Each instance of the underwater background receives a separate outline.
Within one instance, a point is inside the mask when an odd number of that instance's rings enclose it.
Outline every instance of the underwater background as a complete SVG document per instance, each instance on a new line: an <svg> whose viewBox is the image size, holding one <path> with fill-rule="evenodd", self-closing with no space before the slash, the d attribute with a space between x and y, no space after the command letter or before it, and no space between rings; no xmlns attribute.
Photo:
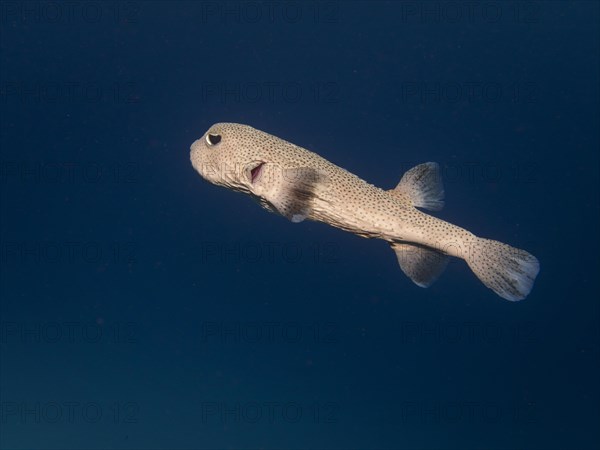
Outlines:
<svg viewBox="0 0 600 450"><path fill-rule="evenodd" d="M599 332L598 284L599 6L597 2L340 1L306 2L129 1L117 2L1 1L0 10L0 449L593 449L600 445ZM362 239L313 221L295 224L265 211L247 197L208 184L191 168L188 149L214 122L242 122L312 150L383 189L393 188L407 169L430 160L441 164L447 206L435 215L480 235L526 249L539 258L542 267L531 295L522 302L506 302L480 283L463 261L454 260L430 289L417 288L400 270L394 254L385 242Z"/></svg>

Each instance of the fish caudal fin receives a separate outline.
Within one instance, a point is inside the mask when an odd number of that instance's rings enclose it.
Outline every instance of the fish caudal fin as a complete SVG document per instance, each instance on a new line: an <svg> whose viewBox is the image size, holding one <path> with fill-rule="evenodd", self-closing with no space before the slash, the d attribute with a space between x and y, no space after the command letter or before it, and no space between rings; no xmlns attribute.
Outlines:
<svg viewBox="0 0 600 450"><path fill-rule="evenodd" d="M469 266L478 278L489 288L505 299L512 301L523 300L530 292L540 268L537 258L527 252L493 240L477 238L473 243L466 261Z"/></svg>
<svg viewBox="0 0 600 450"><path fill-rule="evenodd" d="M426 247L405 243L395 243L391 245L396 254L401 270L416 284L421 287L426 288L430 286L443 272L447 266L449 257L432 249Z"/></svg>
<svg viewBox="0 0 600 450"><path fill-rule="evenodd" d="M390 192L395 194L406 195L412 202L414 206L435 211L443 209L444 203L444 190L441 178L439 166L436 162L427 162L414 167L405 173L401 180L395 189Z"/></svg>

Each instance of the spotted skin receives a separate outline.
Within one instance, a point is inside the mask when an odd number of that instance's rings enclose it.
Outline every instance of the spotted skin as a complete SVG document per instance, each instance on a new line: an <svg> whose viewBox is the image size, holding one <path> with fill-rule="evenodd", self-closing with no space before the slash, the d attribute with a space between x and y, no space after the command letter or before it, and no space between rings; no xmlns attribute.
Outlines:
<svg viewBox="0 0 600 450"><path fill-rule="evenodd" d="M219 123L214 125L199 139L192 144L190 157L193 166L203 178L214 184L251 195L259 200L263 207L281 214L295 222L307 219L323 222L363 237L384 239L391 244L407 243L435 250L441 254L465 259L483 283L508 300L521 300L531 289L540 266L532 255L504 244L479 238L464 229L429 215L416 208L410 196L399 190L384 190L371 184L313 152L246 125L231 123ZM494 255L481 254L486 245ZM507 253L510 258L507 262L501 253ZM508 264L508 274L505 269L504 263ZM490 263L499 267L489 267Z"/></svg>

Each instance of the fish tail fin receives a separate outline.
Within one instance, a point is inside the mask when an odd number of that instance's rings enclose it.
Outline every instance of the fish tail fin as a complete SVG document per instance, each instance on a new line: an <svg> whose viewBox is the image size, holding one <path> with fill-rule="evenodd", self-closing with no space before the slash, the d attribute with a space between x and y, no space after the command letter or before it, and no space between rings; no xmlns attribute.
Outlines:
<svg viewBox="0 0 600 450"><path fill-rule="evenodd" d="M515 248L497 241L477 237L472 243L466 262L478 278L489 288L503 298L512 301L523 300L530 292L540 268L537 258L524 250Z"/></svg>

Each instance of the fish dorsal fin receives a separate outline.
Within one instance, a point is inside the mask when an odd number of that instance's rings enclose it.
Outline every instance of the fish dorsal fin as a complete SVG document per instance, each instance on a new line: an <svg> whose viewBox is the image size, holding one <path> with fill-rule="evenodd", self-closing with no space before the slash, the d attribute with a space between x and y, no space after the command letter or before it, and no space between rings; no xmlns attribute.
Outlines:
<svg viewBox="0 0 600 450"><path fill-rule="evenodd" d="M396 188L390 191L392 193L407 196L412 202L414 206L431 210L441 210L444 205L444 190L441 178L440 170L438 164L434 162L427 162L414 167L405 173Z"/></svg>
<svg viewBox="0 0 600 450"><path fill-rule="evenodd" d="M444 271L448 263L449 257L439 252L429 248L412 244L404 243L395 243L391 245L396 254L401 270L416 284L421 287L426 288L430 286Z"/></svg>

